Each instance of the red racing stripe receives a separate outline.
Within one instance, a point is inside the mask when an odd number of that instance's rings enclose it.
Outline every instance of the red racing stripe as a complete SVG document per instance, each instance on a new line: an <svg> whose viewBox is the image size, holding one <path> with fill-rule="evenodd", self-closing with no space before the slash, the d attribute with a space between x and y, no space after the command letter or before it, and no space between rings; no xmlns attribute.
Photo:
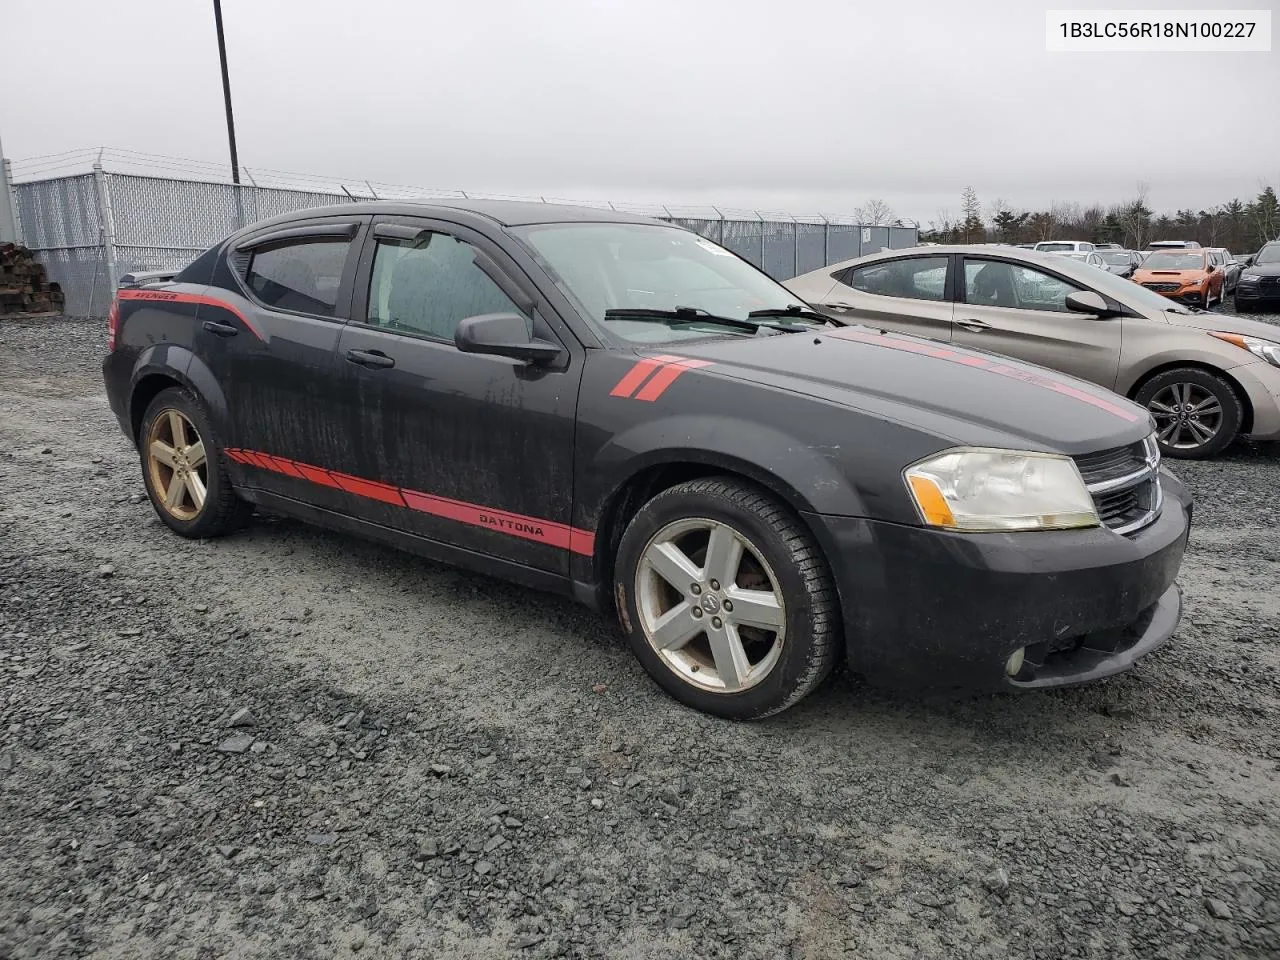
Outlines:
<svg viewBox="0 0 1280 960"><path fill-rule="evenodd" d="M967 355L945 347L902 339L892 335L867 334L849 327L823 336L870 344L897 351L923 355L983 370L1010 379L1014 379L1076 399L1103 410L1129 422L1136 422L1142 419L1142 415L1070 384L1034 371L1016 368L999 361L974 355Z"/></svg>
<svg viewBox="0 0 1280 960"><path fill-rule="evenodd" d="M392 486L339 473L331 473L341 489L347 492L399 506L407 506L406 502L399 489Z"/></svg>
<svg viewBox="0 0 1280 960"><path fill-rule="evenodd" d="M676 379L688 370L704 367L711 365L710 361L694 360L680 360L666 365L635 395L634 399L651 402L657 400Z"/></svg>
<svg viewBox="0 0 1280 960"><path fill-rule="evenodd" d="M622 378L609 393L612 397L629 397L651 373L661 365L659 359L643 359L636 363Z"/></svg>
<svg viewBox="0 0 1280 960"><path fill-rule="evenodd" d="M482 527L586 556L594 555L594 533L558 523L485 507L479 505L401 488L336 472L271 455L231 448L223 451L232 460L282 474L295 477L360 496L467 524Z"/></svg>
<svg viewBox="0 0 1280 960"><path fill-rule="evenodd" d="M260 340L265 342L265 339L260 332L240 309L229 303L211 296L154 290L137 290L125 289L118 291L117 296L120 300L185 303L210 306L226 310L236 316L247 329Z"/></svg>

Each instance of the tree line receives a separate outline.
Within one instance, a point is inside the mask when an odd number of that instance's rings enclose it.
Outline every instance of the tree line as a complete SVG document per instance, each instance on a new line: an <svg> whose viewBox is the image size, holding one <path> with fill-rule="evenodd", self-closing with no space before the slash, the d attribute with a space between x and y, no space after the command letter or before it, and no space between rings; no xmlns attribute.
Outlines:
<svg viewBox="0 0 1280 960"><path fill-rule="evenodd" d="M1236 198L1208 209L1155 214L1148 204L1148 186L1140 183L1134 197L1115 205L1061 203L1044 210L1022 210L999 198L984 207L973 187L964 188L958 217L943 209L920 234L921 241L944 243L1030 243L1053 239L1119 243L1126 248L1143 250L1155 240L1194 240L1207 247L1224 247L1235 253L1253 253L1270 240L1280 239L1280 206L1275 189L1267 184L1251 202ZM858 212L878 215L867 223L889 222L893 215L882 201L871 201Z"/></svg>

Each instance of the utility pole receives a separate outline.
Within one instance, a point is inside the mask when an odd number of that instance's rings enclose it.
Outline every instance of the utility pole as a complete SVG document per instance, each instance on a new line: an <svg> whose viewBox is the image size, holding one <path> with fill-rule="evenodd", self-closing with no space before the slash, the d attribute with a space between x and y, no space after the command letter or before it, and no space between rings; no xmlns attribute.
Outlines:
<svg viewBox="0 0 1280 960"><path fill-rule="evenodd" d="M221 70L233 181L236 185L240 184L239 168L236 145L231 95L221 9L221 0L213 0L214 12Z"/></svg>

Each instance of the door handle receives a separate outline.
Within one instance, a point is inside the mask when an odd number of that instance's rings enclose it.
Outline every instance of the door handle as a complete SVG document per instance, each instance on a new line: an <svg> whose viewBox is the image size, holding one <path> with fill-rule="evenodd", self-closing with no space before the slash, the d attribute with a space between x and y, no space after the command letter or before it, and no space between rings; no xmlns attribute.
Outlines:
<svg viewBox="0 0 1280 960"><path fill-rule="evenodd" d="M352 349L346 352L346 359L350 362L369 368L381 369L395 367L394 359L379 351L365 351Z"/></svg>
<svg viewBox="0 0 1280 960"><path fill-rule="evenodd" d="M992 329L991 325L976 319L956 320L956 324L972 332L978 333Z"/></svg>
<svg viewBox="0 0 1280 960"><path fill-rule="evenodd" d="M224 338L234 336L239 332L235 326L219 322L206 320L202 324L203 329L209 332Z"/></svg>
<svg viewBox="0 0 1280 960"><path fill-rule="evenodd" d="M854 309L854 305L842 302L828 302L823 305L838 312L845 312Z"/></svg>

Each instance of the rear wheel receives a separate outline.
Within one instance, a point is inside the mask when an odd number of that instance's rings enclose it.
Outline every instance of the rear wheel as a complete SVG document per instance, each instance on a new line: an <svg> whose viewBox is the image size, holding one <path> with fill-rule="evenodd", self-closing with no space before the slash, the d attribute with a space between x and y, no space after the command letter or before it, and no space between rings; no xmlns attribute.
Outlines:
<svg viewBox="0 0 1280 960"><path fill-rule="evenodd" d="M706 478L683 483L656 496L632 519L619 546L614 588L620 620L635 654L652 677L675 698L704 712L740 719L764 717L792 706L821 683L836 662L841 636L838 601L825 561L807 529L764 490L727 478Z"/></svg>
<svg viewBox="0 0 1280 960"><path fill-rule="evenodd" d="M1147 408L1155 419L1157 437L1162 453L1167 456L1185 459L1201 459L1211 457L1222 451L1235 437L1243 420L1243 405L1235 390L1224 378L1204 369L1180 368L1161 373L1147 381L1137 392L1135 400Z"/></svg>
<svg viewBox="0 0 1280 960"><path fill-rule="evenodd" d="M227 474L220 444L215 434L210 417L199 399L183 388L173 387L161 391L152 401L144 414L139 439L144 481L148 495L160 519L178 534L194 538L218 536L242 527L252 514L252 506L235 495Z"/></svg>

